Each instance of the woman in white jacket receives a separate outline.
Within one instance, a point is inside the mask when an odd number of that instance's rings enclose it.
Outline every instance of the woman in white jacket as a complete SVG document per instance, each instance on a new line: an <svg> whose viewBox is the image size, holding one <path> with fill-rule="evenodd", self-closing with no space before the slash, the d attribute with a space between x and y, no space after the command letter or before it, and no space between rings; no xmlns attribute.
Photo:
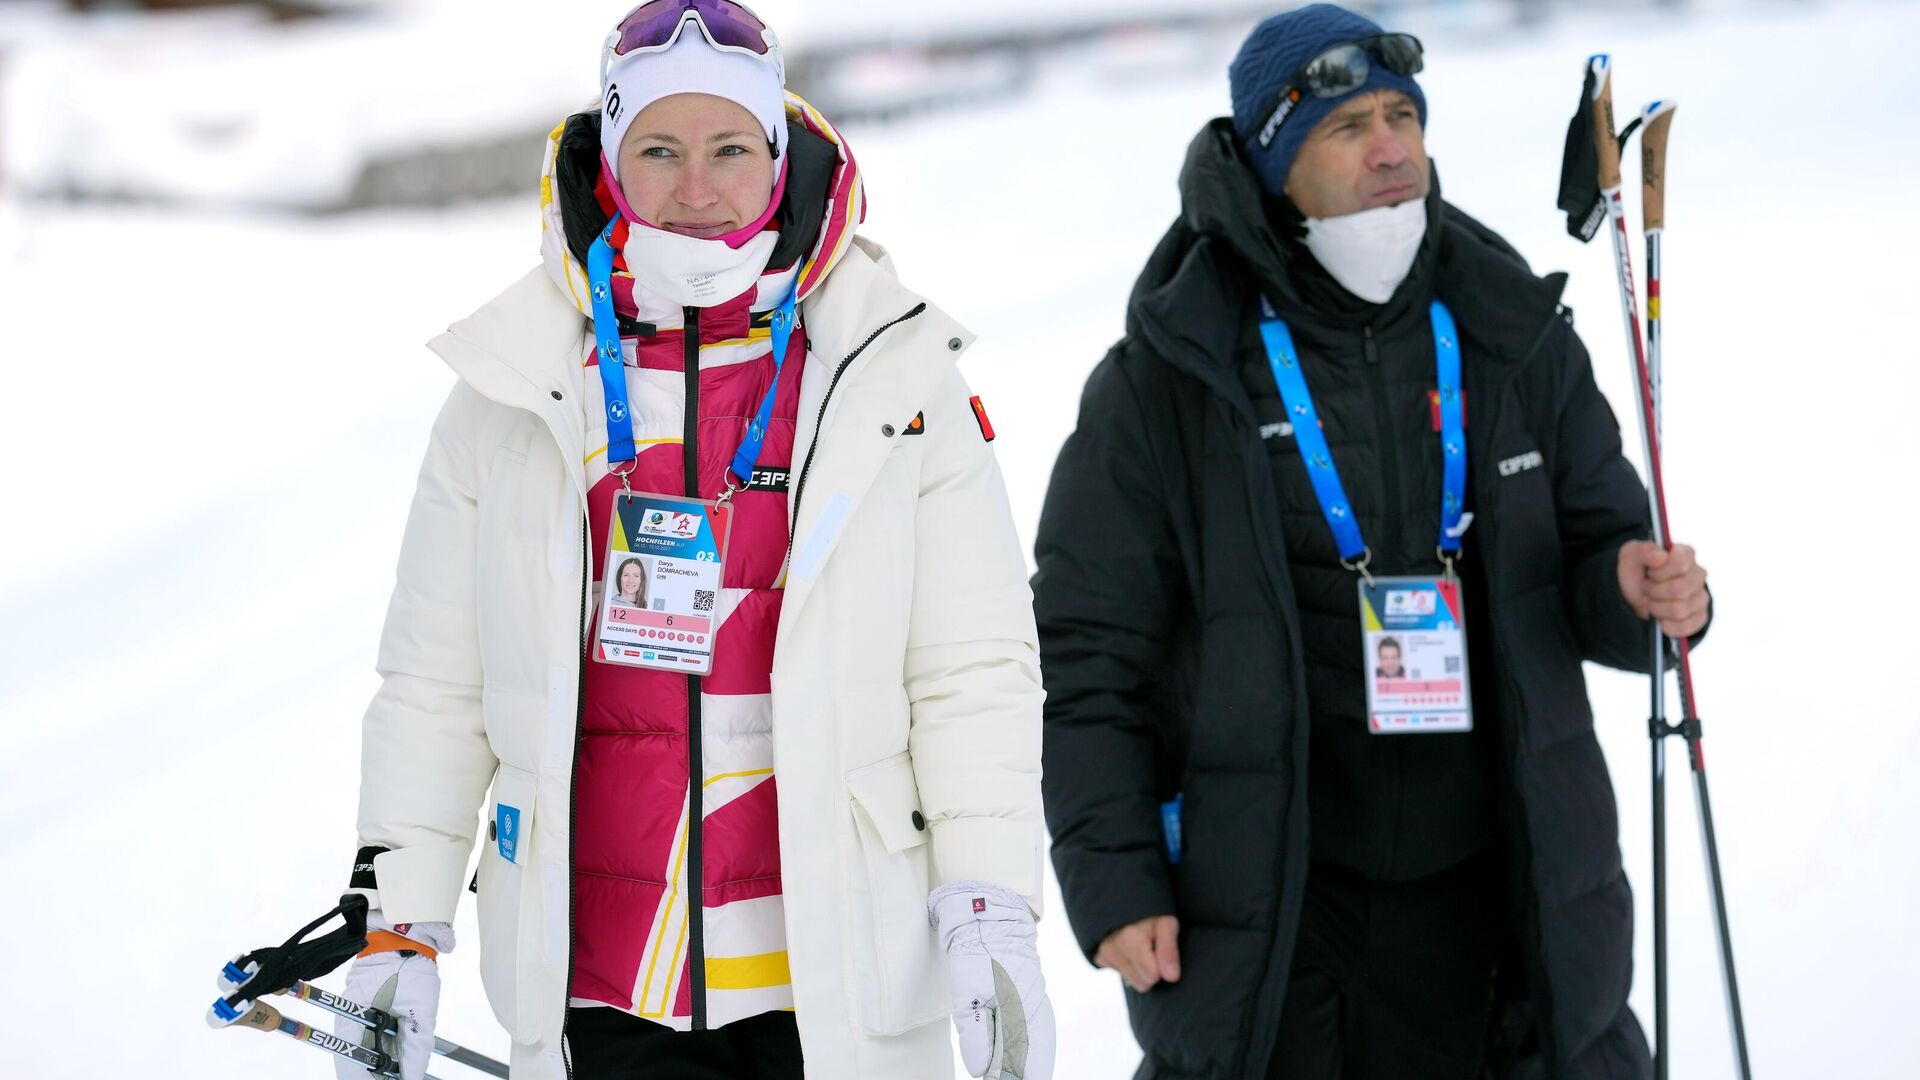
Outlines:
<svg viewBox="0 0 1920 1080"><path fill-rule="evenodd" d="M431 344L460 377L434 427L410 517L378 663L385 680L365 719L356 887L370 896L379 933L349 973L348 993L403 1013L402 1077L418 1080L430 1055L438 972L484 807L485 842L475 877L485 990L512 1039L515 1078L806 1077L949 1078L949 1014L971 1074L1043 1080L1052 1072L1053 1022L1034 951L1041 882L1039 672L1029 592L986 417L954 366L971 336L895 278L885 252L853 233L864 213L863 184L845 139L785 86L775 35L730 0L653 0L623 18L604 48L601 106L555 128L541 185L544 264ZM647 606L603 605L605 572L647 552Z"/></svg>

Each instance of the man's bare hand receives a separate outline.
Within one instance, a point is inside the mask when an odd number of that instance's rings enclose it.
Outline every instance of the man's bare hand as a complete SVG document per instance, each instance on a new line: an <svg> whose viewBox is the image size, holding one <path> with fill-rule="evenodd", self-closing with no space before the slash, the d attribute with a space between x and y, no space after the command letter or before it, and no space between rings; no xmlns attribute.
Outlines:
<svg viewBox="0 0 1920 1080"><path fill-rule="evenodd" d="M1676 544L1670 552L1649 541L1633 541L1623 545L1620 551L1618 569L1622 596L1638 617L1657 619L1663 632L1671 638L1686 640L1706 626L1711 599L1706 588L1707 571L1697 563L1695 551L1689 546Z"/></svg>
<svg viewBox="0 0 1920 1080"><path fill-rule="evenodd" d="M1096 965L1116 970L1135 991L1144 993L1161 981L1176 982L1180 977L1177 918L1171 915L1148 917L1112 932L1101 943L1094 958Z"/></svg>

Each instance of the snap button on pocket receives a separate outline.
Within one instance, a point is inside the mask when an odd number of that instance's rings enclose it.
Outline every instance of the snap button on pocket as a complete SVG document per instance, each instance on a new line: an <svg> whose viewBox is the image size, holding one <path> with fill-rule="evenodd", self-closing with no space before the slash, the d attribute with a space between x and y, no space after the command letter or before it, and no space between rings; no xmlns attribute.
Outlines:
<svg viewBox="0 0 1920 1080"><path fill-rule="evenodd" d="M493 821L489 821L487 828L487 834L488 842L492 843L497 841L497 823Z"/></svg>
<svg viewBox="0 0 1920 1080"><path fill-rule="evenodd" d="M893 425L889 424L883 424L881 430L883 437L892 438L895 433L895 429Z"/></svg>
<svg viewBox="0 0 1920 1080"><path fill-rule="evenodd" d="M911 813L911 820L914 828L918 831L924 831L926 827L925 819L921 811L916 810Z"/></svg>

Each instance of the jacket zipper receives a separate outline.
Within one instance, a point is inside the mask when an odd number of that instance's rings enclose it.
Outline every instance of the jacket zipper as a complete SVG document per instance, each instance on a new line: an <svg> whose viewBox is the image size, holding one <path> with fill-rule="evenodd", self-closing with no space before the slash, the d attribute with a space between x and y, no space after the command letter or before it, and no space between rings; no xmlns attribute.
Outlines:
<svg viewBox="0 0 1920 1080"><path fill-rule="evenodd" d="M584 715L584 665L588 662L587 597L590 587L591 562L590 541L590 518L588 508L583 504L581 521L582 565L577 626L579 635L577 658L575 736L569 774L569 846L567 868L568 894L568 950L567 975L562 994L570 997L575 947L574 937L576 921L574 876L577 812L577 770ZM563 1020L561 1044L563 1063L568 1080L572 1080L573 1073L566 1033L570 1022L570 1011L563 1006Z"/></svg>
<svg viewBox="0 0 1920 1080"><path fill-rule="evenodd" d="M1395 426L1386 377L1380 361L1371 325L1364 328L1363 352L1370 381L1381 455L1381 472L1383 497L1382 519L1386 527L1381 541L1387 554L1387 566L1398 568L1404 541L1398 431ZM1393 783L1392 796L1395 805L1396 839L1389 852L1389 866L1397 866L1399 861L1398 835L1402 830L1397 827L1406 815L1404 784ZM1395 744L1395 761L1404 760L1400 744ZM1376 561L1376 572L1381 569Z"/></svg>
<svg viewBox="0 0 1920 1080"><path fill-rule="evenodd" d="M1386 379L1380 363L1372 327L1369 323L1363 331L1363 356L1371 385L1376 422L1383 450L1381 466L1384 503L1382 510L1383 520L1390 523L1399 523L1402 508L1397 433L1394 426ZM1389 536L1382 538L1393 546L1382 550L1391 553L1387 560L1390 565L1397 565L1402 538L1396 525L1389 524Z"/></svg>
<svg viewBox="0 0 1920 1080"><path fill-rule="evenodd" d="M687 869L689 920L688 962L691 984L691 1029L698 1031L707 1027L704 955L703 786L704 774L702 745L701 676L689 675L687 679L688 711L688 851ZM700 349L699 308L685 307L684 314L683 358L684 362L685 405L683 417L683 463L685 496L692 499L702 499L698 483L699 357Z"/></svg>
<svg viewBox="0 0 1920 1080"><path fill-rule="evenodd" d="M1295 665L1304 665L1303 635L1298 623L1298 599L1292 590L1285 554L1284 535L1273 530L1270 515L1278 512L1270 509L1267 514L1255 514L1253 525L1266 570L1267 583L1278 610L1294 609L1295 618L1285 620L1290 655ZM1242 459L1246 469L1249 504L1278 508L1277 478L1273 472L1272 460L1257 432L1241 435ZM1276 874L1278 885L1273 909L1274 941L1283 935L1296 943L1288 948L1290 956L1297 952L1297 934L1302 912L1296 909L1291 925L1285 923L1288 887L1288 864L1284 858ZM1310 744L1305 729L1295 736L1299 754L1293 765L1295 776L1304 776L1309 766ZM1285 827L1294 813L1293 801L1301 801L1300 812L1305 815L1304 797L1295 795L1281 808L1275 831L1290 841L1291 834ZM1304 690L1295 689L1296 729L1310 728L1311 714ZM1254 1041L1242 1042L1236 1050L1232 1065L1237 1072L1253 1057ZM1263 488L1257 483L1258 469L1266 469L1269 483ZM1305 896L1305 872L1300 874L1299 897ZM1267 1046L1261 1060L1272 1057L1273 1045ZM1282 975L1280 993L1283 999L1286 979Z"/></svg>
<svg viewBox="0 0 1920 1080"><path fill-rule="evenodd" d="M926 310L926 304L922 302L903 314L879 326L858 346L840 362L832 377L819 409L814 432L801 469L794 484L789 541L790 551L799 519L801 499L808 474L818 446L828 406L840 380L853 362L886 330L918 316Z"/></svg>

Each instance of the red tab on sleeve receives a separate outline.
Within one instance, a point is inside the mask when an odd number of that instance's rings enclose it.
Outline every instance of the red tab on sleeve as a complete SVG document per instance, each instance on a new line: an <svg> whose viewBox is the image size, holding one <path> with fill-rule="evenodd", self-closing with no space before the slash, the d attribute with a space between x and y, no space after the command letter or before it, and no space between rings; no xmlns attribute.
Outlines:
<svg viewBox="0 0 1920 1080"><path fill-rule="evenodd" d="M992 442L995 438L995 433L980 396L973 396L971 400L971 405L985 442Z"/></svg>

